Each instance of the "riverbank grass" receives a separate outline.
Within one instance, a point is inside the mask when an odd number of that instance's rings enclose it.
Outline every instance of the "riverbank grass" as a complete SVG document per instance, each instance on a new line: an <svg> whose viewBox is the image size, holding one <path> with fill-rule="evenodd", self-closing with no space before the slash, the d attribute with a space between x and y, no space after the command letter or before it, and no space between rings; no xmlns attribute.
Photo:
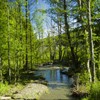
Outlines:
<svg viewBox="0 0 100 100"><path fill-rule="evenodd" d="M10 87L7 82L4 84L0 82L0 96L4 95L5 94L9 91Z"/></svg>
<svg viewBox="0 0 100 100"><path fill-rule="evenodd" d="M92 85L90 92L90 98L89 96L90 99L88 100L95 100L93 99L98 100L100 100L100 82L97 82L93 84Z"/></svg>
<svg viewBox="0 0 100 100"><path fill-rule="evenodd" d="M0 83L0 96L11 96L15 93L16 93L24 88L25 86L19 83L15 85L16 84L12 84L8 85L7 81L6 83Z"/></svg>
<svg viewBox="0 0 100 100"><path fill-rule="evenodd" d="M91 86L90 93L88 97L86 98L81 99L84 100L100 100L100 80L99 82L93 83Z"/></svg>

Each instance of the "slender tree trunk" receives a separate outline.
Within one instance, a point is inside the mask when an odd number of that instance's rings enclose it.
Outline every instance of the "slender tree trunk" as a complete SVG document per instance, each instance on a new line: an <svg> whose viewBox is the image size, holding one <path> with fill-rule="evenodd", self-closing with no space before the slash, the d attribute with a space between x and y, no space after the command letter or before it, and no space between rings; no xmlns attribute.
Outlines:
<svg viewBox="0 0 100 100"><path fill-rule="evenodd" d="M91 72L90 67L90 62L89 57L88 57L86 63L88 73L89 77L89 82L92 82ZM81 14L82 4L82 0L78 0L78 4L80 11L79 10L80 22L82 26L83 24L83 16ZM85 33L86 35L87 36L85 40L87 41L85 41L86 43L86 51L87 55L89 55L89 46L87 33L85 29L83 28L84 35ZM83 27L84 27L84 26L83 25Z"/></svg>
<svg viewBox="0 0 100 100"><path fill-rule="evenodd" d="M53 40L54 44L53 42L52 54L52 60L55 61L56 54L56 50L55 37L53 32Z"/></svg>
<svg viewBox="0 0 100 100"><path fill-rule="evenodd" d="M30 31L30 51L31 53L30 58L31 70L32 68L32 35ZM30 30L31 30L31 29L30 28Z"/></svg>
<svg viewBox="0 0 100 100"><path fill-rule="evenodd" d="M3 78L2 71L2 57L0 55L0 82L3 82Z"/></svg>
<svg viewBox="0 0 100 100"><path fill-rule="evenodd" d="M28 67L28 25L27 27L28 23L28 0L26 0L26 9L25 7L26 13L26 56L25 60L26 58L25 63L25 68L27 71Z"/></svg>
<svg viewBox="0 0 100 100"><path fill-rule="evenodd" d="M14 64L15 68L15 70L14 68L15 72L14 75L15 73L14 77L15 75L14 80L16 85L17 79L17 69L16 58L16 49L15 52L15 62L14 60L15 66Z"/></svg>
<svg viewBox="0 0 100 100"><path fill-rule="evenodd" d="M91 84L92 80L90 67L90 62L88 58L87 63L87 68L89 77L89 81Z"/></svg>
<svg viewBox="0 0 100 100"><path fill-rule="evenodd" d="M14 75L15 73L14 81L15 79L15 85L17 81L17 66L18 68L17 63L17 51L15 46L14 50L15 56L15 62L14 60L15 64L14 66L16 67L14 69L15 71ZM16 26L15 24L16 28L15 31L14 44L16 44L17 31L18 30L17 23L18 25L17 20L17 6L16 4L15 11L16 12L15 16Z"/></svg>
<svg viewBox="0 0 100 100"><path fill-rule="evenodd" d="M71 43L71 39L69 29L68 20L68 16L67 12L64 13L65 25L65 31L68 37L68 40L71 51L72 58L73 66L76 67L76 63L74 51L74 48ZM64 0L64 9L66 12L67 9L66 0Z"/></svg>
<svg viewBox="0 0 100 100"><path fill-rule="evenodd" d="M89 55L87 58L87 64L86 64L89 77L89 81L92 82L91 72L90 68L90 64ZM86 38L86 52L88 56L89 54L89 47L88 36ZM87 33L85 31L84 33L87 35Z"/></svg>
<svg viewBox="0 0 100 100"><path fill-rule="evenodd" d="M19 41L20 40L21 47L20 54L20 58L19 65L22 69L23 64L24 63L22 63L24 59L21 58L23 58L22 49L22 18L21 9L21 5L20 1L18 1L19 13L19 18L20 22L19 20L20 26L20 37ZM18 68L18 82L20 78L20 68Z"/></svg>
<svg viewBox="0 0 100 100"><path fill-rule="evenodd" d="M62 49L61 40L62 42L61 37L61 19L59 22L59 16L57 16L58 18L58 32L59 44L59 60L61 63L62 55Z"/></svg>
<svg viewBox="0 0 100 100"><path fill-rule="evenodd" d="M31 24L30 26L30 64L31 66L30 66L32 70L32 34ZM31 22L31 18L29 17L30 22ZM30 16L31 16L31 15L30 14Z"/></svg>
<svg viewBox="0 0 100 100"><path fill-rule="evenodd" d="M9 28L10 30L9 23L9 3L7 9L8 13L8 16L7 14L8 18L8 22L7 22L8 24L7 28L8 26L8 66L9 78L9 83L11 83L11 73L10 60L10 33Z"/></svg>
<svg viewBox="0 0 100 100"><path fill-rule="evenodd" d="M79 19L82 25L83 21L83 16L81 14L82 2L82 0L78 0L78 5L80 10L79 11L79 18L81 19Z"/></svg>
<svg viewBox="0 0 100 100"><path fill-rule="evenodd" d="M92 72L91 70L92 76L92 82L95 82L96 75L95 71L95 67L94 54L94 50L93 37L92 29L91 18L91 8L90 3L91 5L91 0L87 0L87 4L88 14L88 27L89 39L90 53L90 58L91 66Z"/></svg>
<svg viewBox="0 0 100 100"><path fill-rule="evenodd" d="M50 34L48 31L48 40L49 52L50 57L49 55L50 58L50 62L52 59L52 57L51 46Z"/></svg>
<svg viewBox="0 0 100 100"><path fill-rule="evenodd" d="M56 47L55 42L55 38L54 34L55 36L54 27L52 22L52 18L51 21L51 25L52 35L52 39L53 43L51 49L51 60L54 62L56 54Z"/></svg>
<svg viewBox="0 0 100 100"><path fill-rule="evenodd" d="M32 70L32 28L30 23L29 27L29 31L30 39L30 67ZM31 15L29 11L29 20L31 23ZM30 5L29 2L27 6L29 7L26 7L30 10L28 11L32 10L30 9Z"/></svg>

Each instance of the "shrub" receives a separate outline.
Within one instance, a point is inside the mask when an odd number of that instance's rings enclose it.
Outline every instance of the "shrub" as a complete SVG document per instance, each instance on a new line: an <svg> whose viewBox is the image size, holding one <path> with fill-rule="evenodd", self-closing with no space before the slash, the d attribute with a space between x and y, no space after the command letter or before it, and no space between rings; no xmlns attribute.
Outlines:
<svg viewBox="0 0 100 100"><path fill-rule="evenodd" d="M100 82L95 82L97 83L92 84L90 92L90 95L89 100L100 100Z"/></svg>
<svg viewBox="0 0 100 100"><path fill-rule="evenodd" d="M87 74L88 72L87 71L83 71L83 72L79 74L79 82L83 84L87 84L89 81L89 75Z"/></svg>

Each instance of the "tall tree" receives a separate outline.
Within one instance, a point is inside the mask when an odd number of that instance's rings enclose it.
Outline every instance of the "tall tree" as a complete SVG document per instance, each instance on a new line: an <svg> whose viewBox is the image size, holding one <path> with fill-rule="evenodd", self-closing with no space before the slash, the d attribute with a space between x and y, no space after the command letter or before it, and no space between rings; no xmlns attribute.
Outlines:
<svg viewBox="0 0 100 100"><path fill-rule="evenodd" d="M65 31L67 35L69 44L71 51L72 58L73 66L75 66L76 68L77 64L76 66L76 61L75 57L74 48L71 42L71 38L69 29L68 18L68 12L67 14L68 10L67 4L66 0L64 0L64 7L65 13L64 13L65 27Z"/></svg>
<svg viewBox="0 0 100 100"><path fill-rule="evenodd" d="M8 30L7 30L8 31L8 37L7 37L7 40L8 40L8 71L9 71L9 84L11 82L11 65L10 65L10 30L9 30L10 29L9 20L11 20L9 19L10 18L10 15L9 15L9 9L11 8L9 7L9 3L8 3L8 5L7 5L7 11L8 11L7 19L8 18L7 24L8 26L7 27L8 27ZM9 1L8 1L9 2Z"/></svg>
<svg viewBox="0 0 100 100"><path fill-rule="evenodd" d="M91 15L91 0L87 0L87 4L88 16L88 27L89 39L90 53L90 58L92 71L92 81L95 82L96 76L95 69L95 65L94 54L94 50L93 37L92 28Z"/></svg>
<svg viewBox="0 0 100 100"><path fill-rule="evenodd" d="M26 20L26 24L25 22L26 26L25 24L26 30L26 56L25 60L26 58L25 62L25 66L27 70L28 68L28 0L25 0L25 12L26 16L25 14Z"/></svg>

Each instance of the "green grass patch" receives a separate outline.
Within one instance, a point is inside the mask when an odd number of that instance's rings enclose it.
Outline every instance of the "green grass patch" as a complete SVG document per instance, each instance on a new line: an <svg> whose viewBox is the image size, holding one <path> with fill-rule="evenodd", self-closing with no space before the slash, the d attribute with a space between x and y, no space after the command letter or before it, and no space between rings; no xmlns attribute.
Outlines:
<svg viewBox="0 0 100 100"><path fill-rule="evenodd" d="M85 98L81 100L100 100L100 81L98 82L92 83L90 91L90 95L86 98Z"/></svg>
<svg viewBox="0 0 100 100"><path fill-rule="evenodd" d="M100 100L100 82L95 82L97 83L92 84L90 92L90 95L89 100Z"/></svg>
<svg viewBox="0 0 100 100"><path fill-rule="evenodd" d="M9 91L10 87L8 84L9 83L2 84L4 83L0 83L0 95L4 95L5 94Z"/></svg>

